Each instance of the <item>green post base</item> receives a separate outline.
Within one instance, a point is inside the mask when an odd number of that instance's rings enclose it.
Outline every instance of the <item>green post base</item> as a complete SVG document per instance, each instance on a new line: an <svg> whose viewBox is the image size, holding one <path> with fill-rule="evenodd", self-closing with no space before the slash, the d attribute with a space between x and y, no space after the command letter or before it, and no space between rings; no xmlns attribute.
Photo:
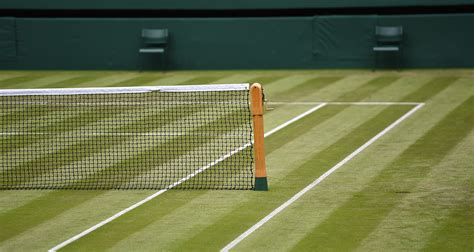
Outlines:
<svg viewBox="0 0 474 252"><path fill-rule="evenodd" d="M259 177L255 178L255 191L268 191L268 188L267 177Z"/></svg>

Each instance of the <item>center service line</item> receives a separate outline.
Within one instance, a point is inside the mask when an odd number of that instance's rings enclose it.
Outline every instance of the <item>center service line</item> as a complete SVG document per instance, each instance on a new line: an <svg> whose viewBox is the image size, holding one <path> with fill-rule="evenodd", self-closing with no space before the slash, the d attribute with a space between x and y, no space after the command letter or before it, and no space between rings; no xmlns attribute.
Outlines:
<svg viewBox="0 0 474 252"><path fill-rule="evenodd" d="M62 248L83 237L105 225L118 218L128 212L140 206L162 194L170 189L177 186L181 184L202 172L211 167L221 162L235 154L251 145L251 142L228 153L216 160L199 169L174 183L170 185L165 189L160 190L138 202L124 209L110 217L102 221L78 234L68 239L48 250L50 252L54 252ZM328 103L319 103L318 105L313 107L305 112L289 120L266 133L263 137L267 137L280 130L295 122L308 115L325 106Z"/></svg>
<svg viewBox="0 0 474 252"><path fill-rule="evenodd" d="M234 247L251 234L262 226L297 200L307 192L313 188L326 178L353 158L381 137L391 130L418 110L425 105L422 103L418 103L418 105L413 108L398 119L376 135L342 160L315 180L292 197L258 222L227 245L221 249L221 252L226 252Z"/></svg>

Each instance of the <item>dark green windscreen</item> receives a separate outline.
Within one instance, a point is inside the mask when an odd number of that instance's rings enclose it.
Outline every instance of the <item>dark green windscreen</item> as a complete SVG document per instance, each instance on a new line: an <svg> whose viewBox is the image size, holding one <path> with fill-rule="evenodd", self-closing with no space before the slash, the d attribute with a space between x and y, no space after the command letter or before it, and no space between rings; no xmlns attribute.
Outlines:
<svg viewBox="0 0 474 252"><path fill-rule="evenodd" d="M139 48L143 46L140 34L143 28L165 28L169 30L169 40L166 52L166 69L242 69L329 68L337 67L348 68L369 68L373 66L374 29L376 25L402 25L404 30L401 65L406 68L419 67L474 67L474 34L471 29L474 22L474 14L405 15L337 15L306 17L205 18L6 18L0 19L0 69L159 69L161 61L158 54L138 54Z"/></svg>
<svg viewBox="0 0 474 252"><path fill-rule="evenodd" d="M474 3L472 0L374 0L359 0L355 1L351 0L278 0L266 1L244 0L222 0L218 1L212 0L146 0L136 0L132 1L128 0L101 1L93 0L72 0L68 1L62 0L2 0L0 3L0 9L167 9L188 10L209 9L213 10L232 9L287 9L310 8L341 8L356 7L360 8L369 7L393 7L416 6L432 6L455 5L468 5Z"/></svg>
<svg viewBox="0 0 474 252"><path fill-rule="evenodd" d="M15 18L0 18L0 65L15 65L16 57L17 53L16 48L16 39Z"/></svg>

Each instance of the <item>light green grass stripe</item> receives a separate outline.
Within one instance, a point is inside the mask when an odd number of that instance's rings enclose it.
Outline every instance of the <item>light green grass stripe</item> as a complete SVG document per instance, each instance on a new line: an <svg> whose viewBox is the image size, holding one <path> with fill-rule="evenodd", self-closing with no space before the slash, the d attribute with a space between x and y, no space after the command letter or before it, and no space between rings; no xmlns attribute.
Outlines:
<svg viewBox="0 0 474 252"><path fill-rule="evenodd" d="M5 232L0 233L0 242L11 238L54 217L67 210L77 206L84 202L107 191L95 191L95 193L85 194L77 194L77 199L68 199L72 202L65 202L56 198L67 194L68 191L54 191L48 194L29 202L21 207L13 209L1 215L0 216L0 223L2 227L7 227ZM50 210L37 215L26 214L28 212L35 208L39 205L41 207L46 207L48 203ZM182 154L197 147L193 146L188 149L182 151ZM231 116L230 112L227 116ZM195 143L198 147L199 143Z"/></svg>
<svg viewBox="0 0 474 252"><path fill-rule="evenodd" d="M87 82L93 81L101 77L100 75L96 75L88 74L86 75L81 75L61 81L55 83L51 83L45 84L41 86L38 86L38 88L72 88Z"/></svg>
<svg viewBox="0 0 474 252"><path fill-rule="evenodd" d="M175 250L190 237L199 232L203 232L206 227L205 223L213 223L224 217L230 211L234 208L238 207L239 202L245 201L249 198L242 198L241 192L237 193L228 192L228 199L221 197L216 197L214 192L210 192L200 196L200 200L186 205L178 209L179 214L174 212L163 217L163 220L159 219L138 230L131 236L123 240L111 248L112 250L119 249L121 244L131 244L142 236L149 234L153 234L156 238L150 241L161 241L159 244L152 242L146 244L147 248L154 248L162 250ZM349 132L364 122L368 118L381 111L383 108L372 107L367 109L363 109L359 107L353 107L337 115L338 119L335 117L322 125L318 126L311 130L300 135L294 139L289 138L285 150L283 148L276 150L266 157L268 161L275 160L279 157L287 157L283 160L280 158L278 162L268 162L268 167L271 167L269 174L271 185L284 178L287 173L291 171L290 167L306 162L309 156L316 151L323 149ZM201 206L210 205L215 206L216 204L222 207L209 209L204 216L201 212L195 210ZM335 127L338 120L342 120L347 116L352 120L348 121L343 127ZM177 219L182 220L174 225L166 225L166 223ZM182 234L177 237L172 237L179 232ZM328 132L322 136L320 132ZM243 199L238 201L236 197ZM190 223L185 221L189 219Z"/></svg>
<svg viewBox="0 0 474 252"><path fill-rule="evenodd" d="M365 96L370 94L370 91L365 90L367 91L360 93L360 97L362 98L365 97ZM341 111L341 108L343 109L342 107L341 107L333 108L339 112ZM318 119L320 119L319 117Z"/></svg>
<svg viewBox="0 0 474 252"><path fill-rule="evenodd" d="M400 98L408 95L409 94L414 92L420 88L424 85L433 80L433 76L419 76L404 76L399 79L389 86L376 92L362 101L373 101L380 102L378 101L391 102L396 102L400 101ZM403 100L408 102L409 97L407 97ZM414 100L410 102L418 102L418 100Z"/></svg>
<svg viewBox="0 0 474 252"><path fill-rule="evenodd" d="M284 78L283 76L258 76L248 81L250 84L255 83L260 83L264 88L265 89L267 85L271 85Z"/></svg>
<svg viewBox="0 0 474 252"><path fill-rule="evenodd" d="M19 83L14 86L14 88L39 88L56 83L66 81L73 78L76 78L81 75L76 75L56 74L51 74L51 75L38 78L28 81Z"/></svg>
<svg viewBox="0 0 474 252"><path fill-rule="evenodd" d="M0 82L6 79L10 79L16 77L20 76L19 75L17 72L17 74L9 73L2 73L0 70ZM4 88L2 87L0 86L0 88Z"/></svg>
<svg viewBox="0 0 474 252"><path fill-rule="evenodd" d="M279 101L284 101L282 100L288 101L288 100L292 101L301 100L308 96L310 96L314 93L316 93L321 89L339 81L344 78L337 76L331 77L322 76L320 77L316 77L305 81L295 86L291 89L284 92L279 93L272 95L272 99Z"/></svg>
<svg viewBox="0 0 474 252"><path fill-rule="evenodd" d="M473 223L474 215L473 207L474 203L472 192L472 185L474 181L472 178L469 182L469 187L466 189L471 191L470 194L457 205L455 210L449 215L447 219L441 221L441 226L437 229L436 229L423 249L423 251L472 251L474 247L473 235L474 231L474 227Z"/></svg>
<svg viewBox="0 0 474 252"><path fill-rule="evenodd" d="M147 85L160 86L175 85L180 84L184 84L196 77L189 75L173 75L171 76L160 79L159 80L147 83Z"/></svg>
<svg viewBox="0 0 474 252"><path fill-rule="evenodd" d="M178 249L185 250L199 249L201 243L212 244L210 249L219 249L225 246L228 242L236 237L243 232L273 209L277 207L287 199L324 172L370 138L373 136L373 132L377 132L381 130L394 120L406 112L407 108L395 107L389 113L379 114L360 125L322 151L312 154L310 158L303 164L294 169L286 176L284 180L279 180L272 182L271 190L265 195L265 200L260 198L256 198L234 209L227 215L223 218L209 226L202 232L198 233L194 237L182 244Z"/></svg>
<svg viewBox="0 0 474 252"><path fill-rule="evenodd" d="M314 190L310 191L293 205L277 216L243 241L236 249L244 251L251 249L278 251L286 251L290 249L301 239L315 227L325 220L332 212L351 198L354 193L361 190L386 166L391 162L428 129L444 117L450 111L456 107L457 103L451 103L451 100L465 100L472 91L472 86L467 82L458 81L454 83L447 89L433 97L430 101L433 105L425 107L414 115L414 119L408 120L391 131L392 132L376 142L369 148L345 165L345 167L329 177ZM283 163L282 167L288 167L292 161L288 161L287 166ZM450 97L452 99L447 102L446 97ZM381 250L389 249L384 246ZM279 161L275 157L277 163L285 161ZM286 237L286 239L279 239L279 237ZM283 156L284 147L280 156ZM345 120L340 120L342 125ZM346 226L338 226L342 229Z"/></svg>
<svg viewBox="0 0 474 252"><path fill-rule="evenodd" d="M132 234L136 230L140 230L150 224L150 220L146 217L147 213L156 212L154 221L158 221L163 215L171 213L169 212L174 210L166 208L165 214L160 215L160 208L163 204L167 206L170 198L166 197L160 199L161 204L146 204L135 210L133 215L126 215L95 232L83 238L65 249L74 249L87 247L90 248L99 246L102 249L114 246L114 244ZM103 239L104 235L109 237L108 242L104 242ZM135 219L132 226L129 219L129 218ZM189 200L185 194L180 197L185 197ZM167 196L170 194L165 194L162 196ZM174 202L169 202L172 206ZM204 194L205 190L200 193ZM129 223L128 225L124 225L125 223Z"/></svg>
<svg viewBox="0 0 474 252"><path fill-rule="evenodd" d="M249 74L245 73L241 73L237 74L227 75L222 76L218 79L214 81L214 84L226 84L241 83L248 82L250 79L255 78L256 75Z"/></svg>
<svg viewBox="0 0 474 252"><path fill-rule="evenodd" d="M263 83L262 84L266 98L271 101L275 101L275 95L284 93L295 88L297 86L307 81L315 78L319 76L315 74L310 75L306 74L304 75L294 74L289 76L280 78L277 80L267 84Z"/></svg>
<svg viewBox="0 0 474 252"><path fill-rule="evenodd" d="M155 191L145 190L126 190L94 191L82 190L66 191L24 190L22 191L7 191L9 194L14 194L18 197L26 197L25 193L38 194L35 198L33 194L30 200L37 199L27 208L19 208L18 215L13 215L12 218L20 219L26 217L19 214L23 214L45 220L18 233L13 237L0 243L0 251L46 251L57 244L79 231L105 219L117 212L117 209L123 209L148 196ZM14 199L12 195L9 206ZM57 210L64 208L69 210ZM48 217L52 214L53 218Z"/></svg>
<svg viewBox="0 0 474 252"><path fill-rule="evenodd" d="M474 124L474 114L468 112L474 105L474 97L471 97L456 108L399 156L396 160L387 167L361 191L356 193L353 198L335 211L322 223L316 227L301 240L292 250L297 251L304 249L312 249L316 250L325 249L351 250L359 246L360 242L373 231L389 212L403 197L405 192L410 192L429 171L434 165L438 164L449 151L471 131ZM339 229L341 223L351 228ZM345 237L343 242L337 238L341 236ZM444 144L432 144L440 141ZM453 126L453 122L458 122Z"/></svg>
<svg viewBox="0 0 474 252"><path fill-rule="evenodd" d="M252 191L223 191L201 192L189 191L185 192L179 191L172 191L170 197L165 200L172 201L178 199L186 203L172 210L162 217L142 225L143 229L133 232L128 236L106 250L107 251L123 251L128 250L137 246L137 241L140 241L140 249L143 251L175 251L177 245L185 242L187 238L206 227L208 224L213 222L225 215L229 209L231 209L242 202L246 201L250 194L256 193ZM145 218L148 211L156 211L161 215L159 203L158 203L140 216ZM208 244L202 243L202 250L207 250ZM141 222L145 220L136 218Z"/></svg>
<svg viewBox="0 0 474 252"><path fill-rule="evenodd" d="M142 73L132 78L117 82L111 84L110 86L142 86L146 85L150 83L154 83L160 80L161 79L168 77L167 76L163 74L149 73Z"/></svg>
<svg viewBox="0 0 474 252"><path fill-rule="evenodd" d="M378 76L368 75L350 75L328 86L321 89L317 92L312 92L308 94L304 94L304 99L300 99L295 101L328 101L338 100L343 94L355 91L364 85L379 77ZM269 96L270 101L277 101L279 100L273 99L271 93ZM284 97L283 92L282 95L282 100ZM361 97L362 100L367 97ZM294 101L296 100L287 100L290 101ZM287 101L286 99L283 101Z"/></svg>
<svg viewBox="0 0 474 252"><path fill-rule="evenodd" d="M401 201L367 238L363 241L357 250L364 251L386 250L385 248L395 251L422 250L428 240L438 240L445 244L451 244L461 246L455 251L461 251L464 235L454 232L433 232L453 219L459 224L460 230L469 229L468 225L461 227L465 220L471 219L459 212L471 212L466 208L469 203L473 204L469 187L474 183L474 170L469 168L474 162L474 156L469 154L474 148L474 131L459 144L436 166L427 175L413 191L407 194ZM450 234L455 239L446 239Z"/></svg>
<svg viewBox="0 0 474 252"><path fill-rule="evenodd" d="M53 246L51 238L47 239L40 234L48 233L50 237L64 237L57 239L56 244L83 229L108 217L118 211L118 209L123 209L137 201L151 194L153 192L133 191L107 191L105 195L99 195L86 201L79 205L67 211L61 213L52 219L27 230L27 232L14 237L8 240L3 243L5 249L17 247L25 247L21 244L33 237L38 237L39 242L29 249L34 249L40 247L48 248ZM205 193L208 191L177 191L186 195L190 199L196 198L189 193ZM157 215L163 210L163 205L157 205L160 209L155 212L153 219L157 219ZM85 223L82 216L84 212L89 212L88 217L89 224ZM202 145L195 151L205 151L207 145ZM134 197L131 192L142 195L138 197ZM180 204L189 203L184 200ZM96 209L90 213L89 209ZM75 194L81 191L72 191ZM97 210L97 205L102 206ZM174 210L171 210L171 213L175 214ZM129 202L125 205L123 201ZM175 192L168 192L167 195Z"/></svg>
<svg viewBox="0 0 474 252"><path fill-rule="evenodd" d="M16 183L22 184L27 177L23 174L33 167L35 163L41 163L44 168L51 168L60 165L68 167L70 165L74 167L80 166L82 161L86 161L93 157L86 156L93 149L100 154L108 151L126 146L131 146L140 147L139 143L144 142L145 137L139 137L132 135L128 135L124 136L119 139L114 136L104 138L102 135L94 136L87 139L81 139L75 142L67 140L67 136L73 135L82 132L88 132L92 125L88 123L81 128L77 128L70 132L58 132L59 139L66 139L65 142L61 142L59 148L50 149L43 146L50 146L57 143L57 139L51 139L40 143L34 148L28 146L20 152L14 151L13 153L26 153L24 159L18 161L13 165L16 165L15 169L10 169L6 171L9 177L15 177ZM178 128L181 120L192 120L200 117L199 111L192 115L188 115L182 112L183 107L172 107L164 111L159 111L165 113L169 112L174 117L170 117L170 122L159 121L153 130L152 130L139 125L148 125L145 118L136 118L139 120L134 120L128 116L129 120L122 124L118 125L114 125L114 129L121 132L131 127L136 132L146 131L145 133L163 132L168 128ZM103 127L101 121L108 122L104 125L109 125L109 120L118 117L112 113L110 118L102 118L98 121L93 123L97 125L97 132ZM33 178L41 180L44 176L45 181L51 174L47 174ZM91 147L89 143L95 139L98 141L97 145ZM113 145L108 148L103 143L108 141ZM125 115L130 112L116 111ZM76 153L73 158L70 154L72 152ZM12 153L8 153L4 156L8 157ZM196 128L202 125L196 124ZM111 130L107 126L106 130Z"/></svg>
<svg viewBox="0 0 474 252"><path fill-rule="evenodd" d="M411 99L415 96L412 94L420 94L421 97L427 97L428 95L433 96L440 92L444 89L448 87L455 79L449 78L440 78L440 79L429 82L405 96L402 100L407 98ZM381 84L378 83L384 83L381 85L386 87L398 80L398 77L389 76L388 78L380 77L373 79L369 82L365 84L359 89L354 92L352 92L348 95L343 93L342 97L353 99L360 96L365 94L366 97L368 97L370 93L376 92L380 89L376 88ZM438 87L428 92L429 91L422 92L419 90L430 88L434 86Z"/></svg>
<svg viewBox="0 0 474 252"><path fill-rule="evenodd" d="M100 87L113 86L119 83L122 83L135 78L140 75L137 73L123 73L121 74L114 74L106 76L101 77L93 80L84 82L73 86L77 88L82 87Z"/></svg>
<svg viewBox="0 0 474 252"><path fill-rule="evenodd" d="M52 75L49 73L33 72L31 73L25 72L20 75L9 78L8 78L1 80L0 81L0 88L3 89L12 89L16 88L16 86L22 83L27 82L33 81L39 78L46 77Z"/></svg>

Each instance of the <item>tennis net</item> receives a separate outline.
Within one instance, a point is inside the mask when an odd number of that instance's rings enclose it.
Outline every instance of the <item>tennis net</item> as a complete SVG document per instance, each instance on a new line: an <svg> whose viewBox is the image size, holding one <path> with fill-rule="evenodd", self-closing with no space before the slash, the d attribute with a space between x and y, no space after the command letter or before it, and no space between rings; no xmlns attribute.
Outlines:
<svg viewBox="0 0 474 252"><path fill-rule="evenodd" d="M230 84L225 85L159 86L152 87L61 89L32 89L0 90L0 185L0 189L163 189L172 188L195 189L254 189L252 116L249 101L249 84Z"/></svg>

